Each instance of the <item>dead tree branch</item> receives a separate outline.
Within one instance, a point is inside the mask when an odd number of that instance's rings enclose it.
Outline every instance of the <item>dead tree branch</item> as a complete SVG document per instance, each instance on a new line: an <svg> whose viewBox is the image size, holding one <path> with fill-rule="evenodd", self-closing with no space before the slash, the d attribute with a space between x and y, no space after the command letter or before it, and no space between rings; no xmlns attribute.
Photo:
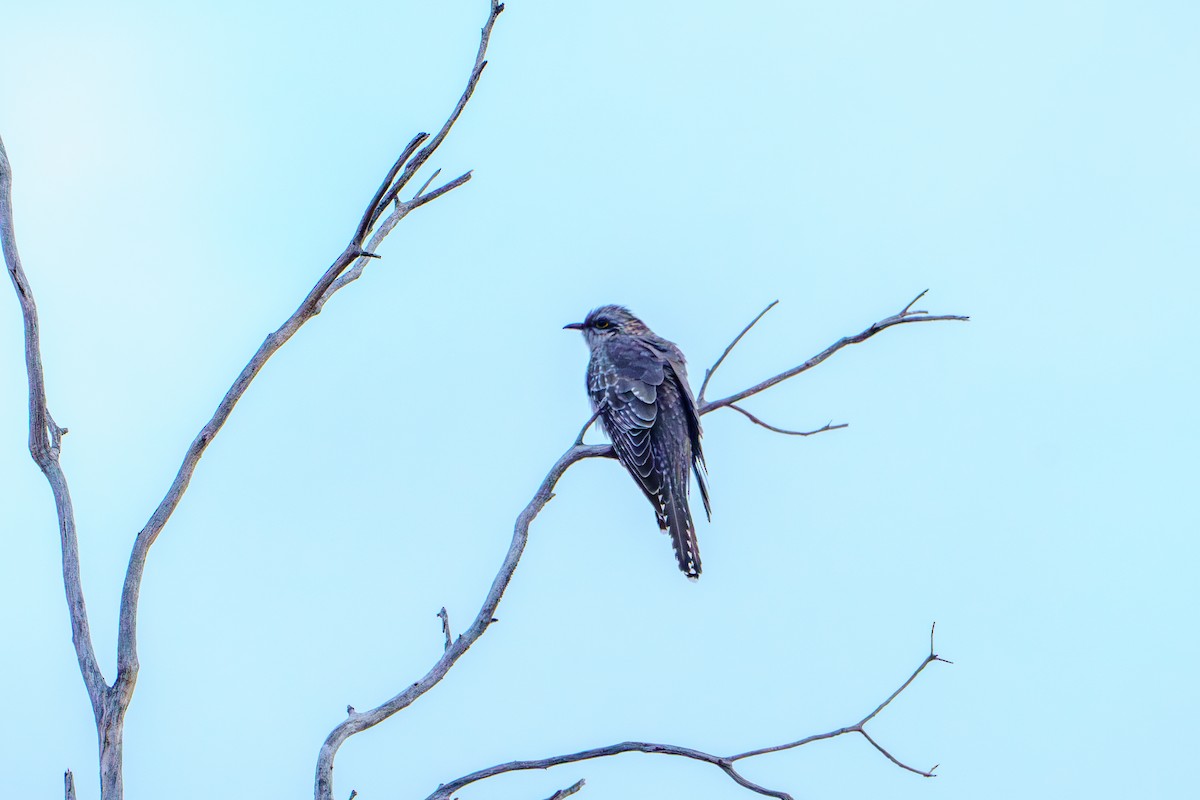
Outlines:
<svg viewBox="0 0 1200 800"><path fill-rule="evenodd" d="M17 246L12 201L12 169L4 144L0 138L0 241L7 269L19 300L23 319L28 390L29 425L28 448L33 459L47 479L53 496L60 533L63 578L76 657L98 727L104 716L110 690L96 661L80 577L79 551L75 515L66 477L59 460L62 438L67 431L56 424L48 409L44 370L41 357L38 313L33 293L22 265Z"/></svg>
<svg viewBox="0 0 1200 800"><path fill-rule="evenodd" d="M441 621L442 630L445 642L444 646L444 650L448 650L452 644L452 636L449 623L448 613L444 605L437 615Z"/></svg>
<svg viewBox="0 0 1200 800"><path fill-rule="evenodd" d="M734 766L736 762L762 755L796 748L817 741L835 738L850 733L859 733L882 754L899 767L926 777L935 777L936 765L927 772L902 763L875 741L863 727L881 712L913 682L929 664L935 661L948 662L933 651L933 628L931 628L931 648L929 653L905 682L873 711L855 723L829 732L814 735L789 743L762 748L724 757L676 745L631 741L543 759L507 762L469 774L438 787L426 800L448 800L452 794L470 784L508 772L549 768L555 766L634 752L677 756L711 764L719 768L734 781L753 792L782 800L792 800L791 795L783 791L768 789L746 779Z"/></svg>
<svg viewBox="0 0 1200 800"><path fill-rule="evenodd" d="M768 424L753 414L739 406L731 403L728 407L740 413L746 417L752 422L774 432L786 435L801 436L805 437L831 430L841 429L848 427L848 423L834 424L831 421L820 428L807 432L787 430Z"/></svg>
<svg viewBox="0 0 1200 800"><path fill-rule="evenodd" d="M586 782L582 779L581 779L569 787L558 791L546 800L562 800L580 791L584 786Z"/></svg>
<svg viewBox="0 0 1200 800"><path fill-rule="evenodd" d="M911 310L913 305L929 291L925 289L898 313L874 323L860 333L842 338L821 352L799 365L734 394L712 402L699 402L702 414L728 406L761 392L813 368L847 346L863 342L886 329L902 324L943 321L969 321L970 317L955 315L930 315L924 310ZM728 354L741 339L775 303L772 303L751 322L735 339L713 366L707 371L705 385Z"/></svg>
<svg viewBox="0 0 1200 800"><path fill-rule="evenodd" d="M349 737L373 727L408 706L439 683L458 660L486 631L516 569L528 541L530 524L552 498L555 485L571 465L588 458L613 457L611 444L587 445L582 443L582 436L598 415L593 414L575 441L550 469L532 499L517 519L509 549L478 614L470 627L460 635L426 674L401 692L368 712L351 715L332 730L321 747L318 755L315 792L315 800L333 800L332 768L337 751ZM969 319L961 316L913 316L924 312L910 312L911 303L902 312L873 324L860 334L845 337L801 365L735 395L700 406L701 415L725 407L815 366L847 345L862 341L885 329L906 322ZM783 798L788 796L753 784L732 768L732 761L755 754L751 753L727 760L691 749L644 743L624 743L614 752L589 751L546 760L548 766L623 752L660 752L688 757L714 764L724 770L734 781L761 794ZM739 341L773 304L742 330L708 372L710 376ZM859 732L869 717L855 726L808 739L830 738L852 730ZM504 770L544 768L541 762L514 762L533 766L512 767ZM788 749L808 742L803 740L774 749ZM469 776L469 783L494 774ZM448 796L448 790L439 789L432 797ZM814 433L842 426L827 425ZM643 748L669 748L649 750Z"/></svg>
<svg viewBox="0 0 1200 800"><path fill-rule="evenodd" d="M698 405L704 405L705 393L712 376L734 348L749 331L773 308L778 304L780 300L774 300L767 306L735 337L718 358L711 368L706 369L705 376L696 399Z"/></svg>
<svg viewBox="0 0 1200 800"><path fill-rule="evenodd" d="M54 497L60 529L64 581L76 655L95 715L100 746L102 800L119 800L123 792L121 772L123 721L135 688L138 673L137 638L138 601L148 553L185 494L200 459L264 365L306 323L316 316L334 293L359 276L383 240L405 215L464 184L472 176L469 172L427 193L429 181L408 201L399 201L399 194L436 151L466 107L486 64L483 58L493 24L504 6L492 0L479 51L464 93L436 136L421 133L408 143L368 203L348 244L314 285L292 315L266 339L239 374L208 421L189 446L173 482L133 544L121 595L117 649L117 675L110 687L97 666L81 585L75 517L65 476L58 460L64 430L55 423L47 407L44 372L41 359L36 305L16 248L11 199L12 168L0 140L0 231L6 264L22 309L29 390L29 451L49 482ZM380 223L383 213L394 200L396 208Z"/></svg>

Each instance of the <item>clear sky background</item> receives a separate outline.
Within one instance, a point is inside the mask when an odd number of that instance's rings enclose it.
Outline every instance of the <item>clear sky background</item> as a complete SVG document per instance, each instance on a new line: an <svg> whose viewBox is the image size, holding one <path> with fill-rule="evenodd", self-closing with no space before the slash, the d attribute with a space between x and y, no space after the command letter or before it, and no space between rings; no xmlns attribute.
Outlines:
<svg viewBox="0 0 1200 800"><path fill-rule="evenodd" d="M941 773L930 781L899 770L856 737L747 762L747 776L804 798L1180 797L1194 791L1197 635L1196 317L1200 205L1200 6L1184 2L815 3L513 0L499 22L478 94L432 165L475 180L403 221L370 269L271 361L202 461L189 492L149 557L139 624L142 669L125 736L127 798L309 797L317 748L349 704L369 708L424 673L442 651L436 611L445 604L456 632L474 615L509 543L513 519L586 418L583 341L560 328L603 302L624 302L690 356L694 384L732 336L772 298L782 301L721 369L711 396L736 390L791 366L931 289L921 307L974 320L895 328L746 405L779 426L851 425L807 440L772 435L728 411L704 419L715 518L699 530L706 573L697 585L683 579L643 497L613 461L573 467L539 520L495 626L431 694L340 750L336 797L422 798L443 781L505 759L538 757L635 738L730 753L851 724L885 698L925 656L932 620L945 656L872 725L897 758ZM0 18L0 129L14 167L18 243L40 307L51 412L70 429L62 459L75 497L91 629L106 677L113 679L118 596L131 541L167 488L184 450L243 364L341 250L384 170L415 131L437 129L463 86L486 14L485 0L403 3L6 3ZM70 643L50 491L27 454L20 311L6 283L0 301L0 686L0 769L5 797L60 797L62 769L75 769L82 798L97 798L94 726ZM751 797L713 768L673 758L629 756L497 779L461 797L535 800L586 776L585 798Z"/></svg>

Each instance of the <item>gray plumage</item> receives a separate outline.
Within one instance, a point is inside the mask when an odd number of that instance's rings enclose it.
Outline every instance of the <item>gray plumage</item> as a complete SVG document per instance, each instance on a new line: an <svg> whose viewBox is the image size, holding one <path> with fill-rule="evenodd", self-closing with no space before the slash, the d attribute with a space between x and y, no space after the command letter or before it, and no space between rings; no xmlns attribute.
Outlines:
<svg viewBox="0 0 1200 800"><path fill-rule="evenodd" d="M688 502L690 486L689 472L694 470L707 516L712 519L700 441L701 429L697 405L687 380L685 357L675 344L654 334L644 323L623 306L609 305L594 309L583 322L564 326L582 331L591 352L586 382L592 405L612 441L616 455L654 507L659 528L671 535L679 568L692 580L702 573L696 533Z"/></svg>

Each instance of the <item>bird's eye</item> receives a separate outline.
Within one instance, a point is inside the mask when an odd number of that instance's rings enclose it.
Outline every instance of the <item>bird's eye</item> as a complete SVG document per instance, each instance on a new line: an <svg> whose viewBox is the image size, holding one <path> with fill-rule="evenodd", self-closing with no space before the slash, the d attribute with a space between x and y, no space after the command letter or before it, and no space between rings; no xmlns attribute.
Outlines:
<svg viewBox="0 0 1200 800"><path fill-rule="evenodd" d="M596 320L593 324L594 327L598 329L606 329L610 327L610 322L606 319L599 319L601 320Z"/></svg>

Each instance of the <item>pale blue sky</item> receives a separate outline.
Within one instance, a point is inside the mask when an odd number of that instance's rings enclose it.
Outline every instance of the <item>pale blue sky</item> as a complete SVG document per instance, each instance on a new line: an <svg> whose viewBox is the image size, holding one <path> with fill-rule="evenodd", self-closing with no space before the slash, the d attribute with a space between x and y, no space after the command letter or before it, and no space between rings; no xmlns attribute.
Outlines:
<svg viewBox="0 0 1200 800"><path fill-rule="evenodd" d="M704 419L715 518L699 530L706 574L696 586L681 578L644 498L611 461L575 466L540 519L495 626L441 685L409 710L343 746L336 768L337 797L424 797L440 782L487 765L638 738L731 753L852 723L890 693L923 657L931 620L952 667L936 665L873 725L880 740L914 766L942 765L935 781L902 772L851 737L756 760L746 775L804 798L1179 797L1194 790L1197 636L1196 363L1200 193L1200 9L1193 3L578 3L514 0L498 23L480 91L433 164L476 179L402 223L369 270L267 366L201 464L189 493L151 554L141 602L141 673L125 736L127 798L309 797L317 746L350 704L368 708L423 673L442 650L436 611L445 604L456 631L475 613L508 544L513 518L586 417L583 342L559 328L602 302L624 302L686 351L696 376L767 301L783 301L724 366L712 393L737 389L792 365L931 289L923 307L974 321L894 329L746 405L781 426L851 425L806 441L772 435L725 411ZM1 15L0 129L14 167L18 242L40 306L51 411L70 431L63 454L79 517L85 589L97 651L111 680L119 590L131 540L166 489L185 448L247 358L339 252L382 173L414 132L437 128L462 87L487 9L484 0L391 3L7 4ZM1 685L8 687L0 733L4 797L60 797L62 769L75 769L82 798L96 799L94 726L70 645L49 490L27 453L18 303L0 299ZM751 797L710 767L675 759L627 756L495 780L461 797L529 800L587 777L586 798Z"/></svg>

